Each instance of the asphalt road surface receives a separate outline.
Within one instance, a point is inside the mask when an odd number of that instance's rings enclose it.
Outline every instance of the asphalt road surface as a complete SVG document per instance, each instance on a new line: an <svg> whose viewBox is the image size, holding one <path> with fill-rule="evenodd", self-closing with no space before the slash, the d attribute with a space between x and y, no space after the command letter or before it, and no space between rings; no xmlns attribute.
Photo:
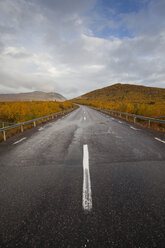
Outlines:
<svg viewBox="0 0 165 248"><path fill-rule="evenodd" d="M65 117L27 131L12 138L0 144L0 247L41 248L83 248L87 247L134 248L165 248L165 136L156 131L152 131L135 125L120 119L109 116L86 107L81 107Z"/></svg>

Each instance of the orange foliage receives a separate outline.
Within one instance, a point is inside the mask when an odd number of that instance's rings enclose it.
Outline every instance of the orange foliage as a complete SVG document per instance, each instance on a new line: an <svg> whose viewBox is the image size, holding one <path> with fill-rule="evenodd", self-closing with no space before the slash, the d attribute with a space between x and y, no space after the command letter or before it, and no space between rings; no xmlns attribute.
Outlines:
<svg viewBox="0 0 165 248"><path fill-rule="evenodd" d="M22 102L0 102L0 121L16 123L18 123L26 121L44 116L50 115L50 114L58 112L69 109L73 107L73 105L70 101L64 102L52 102L54 101L44 102L37 101L29 102L24 102L20 101Z"/></svg>
<svg viewBox="0 0 165 248"><path fill-rule="evenodd" d="M104 109L108 109L128 113L150 117L154 117L165 116L165 89L148 87L132 85L122 84L117 84L90 92L74 100L74 102Z"/></svg>

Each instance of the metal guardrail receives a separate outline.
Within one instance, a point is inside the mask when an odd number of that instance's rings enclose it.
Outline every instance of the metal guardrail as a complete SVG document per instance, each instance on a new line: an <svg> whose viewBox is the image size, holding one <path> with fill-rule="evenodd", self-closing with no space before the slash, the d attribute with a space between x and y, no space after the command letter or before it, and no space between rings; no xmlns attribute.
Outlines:
<svg viewBox="0 0 165 248"><path fill-rule="evenodd" d="M21 127L21 132L25 131L24 130L24 126L29 124L33 124L34 126L35 127L36 127L36 123L37 121L41 121L45 119L54 119L54 117L56 117L61 114L68 113L66 112L70 112L74 109L73 108L65 111L63 111L59 112L51 114L52 115L45 116L31 120L25 122L19 123L9 126L1 128L0 127L0 132L3 132L3 138L5 142L6 140L6 131L16 128Z"/></svg>
<svg viewBox="0 0 165 248"><path fill-rule="evenodd" d="M17 123L4 122L0 122L0 124L2 127L3 129L5 126L6 124L7 126L16 124Z"/></svg>
<svg viewBox="0 0 165 248"><path fill-rule="evenodd" d="M11 124L12 125L17 123L5 122L0 122L0 124L4 124L2 123L7 124Z"/></svg>
<svg viewBox="0 0 165 248"><path fill-rule="evenodd" d="M140 119L148 121L148 127L150 127L151 122L153 122L165 124L165 120L162 120L154 118L147 117L138 115L131 114L117 111L105 109L102 109L94 108L101 111L107 111L111 113L119 115L121 118L122 114L124 116L126 116L126 120L128 120L128 117L130 117L134 118L134 123L136 123L136 119Z"/></svg>
<svg viewBox="0 0 165 248"><path fill-rule="evenodd" d="M160 118L164 119L165 117L165 116L162 116L158 117L154 117L157 119L162 119Z"/></svg>

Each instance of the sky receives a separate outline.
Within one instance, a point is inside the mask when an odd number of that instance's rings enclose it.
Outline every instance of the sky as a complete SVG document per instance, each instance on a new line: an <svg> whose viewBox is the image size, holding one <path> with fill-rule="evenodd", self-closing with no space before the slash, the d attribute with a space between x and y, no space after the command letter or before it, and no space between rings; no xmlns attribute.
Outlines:
<svg viewBox="0 0 165 248"><path fill-rule="evenodd" d="M12 93L38 91L53 92L58 92L68 98L74 97L90 91L117 83L124 83L165 88L165 0L52 0L0 0L0 93Z"/></svg>

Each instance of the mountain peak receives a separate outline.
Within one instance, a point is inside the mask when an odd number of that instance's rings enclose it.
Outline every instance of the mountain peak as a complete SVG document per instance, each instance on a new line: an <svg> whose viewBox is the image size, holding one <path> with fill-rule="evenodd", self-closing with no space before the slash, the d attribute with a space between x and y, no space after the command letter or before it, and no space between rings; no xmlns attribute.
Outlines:
<svg viewBox="0 0 165 248"><path fill-rule="evenodd" d="M65 97L58 93L52 92L48 93L40 91L35 91L31 92L24 93L8 94L0 94L0 99L1 103L3 101L65 101L66 99Z"/></svg>

